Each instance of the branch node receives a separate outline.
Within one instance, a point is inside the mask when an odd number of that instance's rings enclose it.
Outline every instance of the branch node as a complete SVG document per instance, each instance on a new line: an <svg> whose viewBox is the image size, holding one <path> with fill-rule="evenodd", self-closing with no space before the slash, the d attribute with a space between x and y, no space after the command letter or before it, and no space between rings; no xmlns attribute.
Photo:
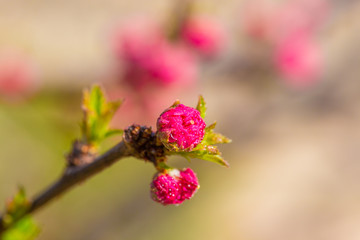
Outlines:
<svg viewBox="0 0 360 240"><path fill-rule="evenodd" d="M91 163L95 159L97 155L95 147L89 144L84 143L78 140L73 141L73 145L72 149L66 156L67 163L67 167L73 167L85 165Z"/></svg>
<svg viewBox="0 0 360 240"><path fill-rule="evenodd" d="M162 162L166 160L165 152L165 148L163 144L159 140L156 136L156 133L152 131L151 127L142 126L134 124L124 131L124 137L123 135L124 142L131 152L132 156L152 162L156 166L158 162Z"/></svg>

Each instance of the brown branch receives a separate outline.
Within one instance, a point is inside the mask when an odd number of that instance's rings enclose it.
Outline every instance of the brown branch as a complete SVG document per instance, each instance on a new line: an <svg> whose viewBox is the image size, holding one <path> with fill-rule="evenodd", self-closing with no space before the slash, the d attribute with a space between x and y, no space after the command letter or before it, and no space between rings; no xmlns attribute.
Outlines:
<svg viewBox="0 0 360 240"><path fill-rule="evenodd" d="M26 215L33 213L49 202L55 198L59 196L68 190L73 186L87 179L106 168L110 166L114 163L121 158L131 155L131 152L127 146L124 142L121 142L115 146L102 155L94 159L92 163L86 165L75 167L68 167L62 177L43 192L38 195L30 204L30 207L17 219L20 219ZM4 215L0 216L0 234L11 226L5 226L3 221Z"/></svg>

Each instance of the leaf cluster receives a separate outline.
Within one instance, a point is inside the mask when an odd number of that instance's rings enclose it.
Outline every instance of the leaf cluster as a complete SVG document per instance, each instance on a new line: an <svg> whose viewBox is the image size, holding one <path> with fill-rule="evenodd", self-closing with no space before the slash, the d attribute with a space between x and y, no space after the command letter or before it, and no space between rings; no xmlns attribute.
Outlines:
<svg viewBox="0 0 360 240"><path fill-rule="evenodd" d="M4 216L3 223L7 226L11 226L1 235L1 240L32 240L36 238L40 232L40 229L30 216L22 217L25 212L29 209L30 203L26 197L25 191L23 187L19 187L18 191L12 199L7 202L6 210L6 214Z"/></svg>
<svg viewBox="0 0 360 240"><path fill-rule="evenodd" d="M96 146L104 139L115 134L122 134L123 131L119 129L111 129L109 125L115 113L121 105L123 101L107 101L101 88L97 85L94 85L91 90L85 90L83 94L82 111L83 109L83 119L81 123L82 138L83 142L87 144Z"/></svg>

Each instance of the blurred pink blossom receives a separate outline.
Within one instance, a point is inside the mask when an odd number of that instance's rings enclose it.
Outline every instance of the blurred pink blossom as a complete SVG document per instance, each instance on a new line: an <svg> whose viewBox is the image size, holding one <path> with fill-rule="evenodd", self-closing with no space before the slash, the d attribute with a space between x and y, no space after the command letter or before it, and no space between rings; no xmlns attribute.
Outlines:
<svg viewBox="0 0 360 240"><path fill-rule="evenodd" d="M33 63L28 59L24 56L14 51L4 51L0 53L0 96L9 100L12 99L21 99L31 94L37 89L38 85L38 78L37 70Z"/></svg>
<svg viewBox="0 0 360 240"><path fill-rule="evenodd" d="M206 57L211 57L217 55L224 46L224 42L225 35L223 29L218 22L212 20L212 19L201 17L191 17L184 23L181 35L184 41L190 46L201 54Z"/></svg>
<svg viewBox="0 0 360 240"><path fill-rule="evenodd" d="M311 85L315 83L319 78L321 76L323 64L323 60L320 48L316 43L309 35L296 34L286 39L277 46L274 53L274 57L275 65L280 74L288 84L294 87L306 87Z"/></svg>
<svg viewBox="0 0 360 240"><path fill-rule="evenodd" d="M272 35L271 38L275 41L280 41L284 38L286 38L291 35L302 32L303 33L314 34L324 22L328 13L329 8L327 0L296 0L292 1L289 1L281 6L276 10Z"/></svg>
<svg viewBox="0 0 360 240"><path fill-rule="evenodd" d="M327 0L296 0L276 3L265 0L255 0L245 3L243 14L243 29L249 36L254 38L267 41L271 43L276 43L289 36L299 32L308 33L314 33L324 22L329 12L329 4Z"/></svg>
<svg viewBox="0 0 360 240"><path fill-rule="evenodd" d="M197 65L196 60L189 50L178 44L173 43L166 39L165 34L154 24L141 24L122 29L123 30L116 36L115 43L115 53L118 59L123 65L123 76L125 83L137 89L150 86L167 86L171 84L188 84L195 80L197 73Z"/></svg>
<svg viewBox="0 0 360 240"><path fill-rule="evenodd" d="M246 2L240 15L241 17L241 22L243 30L246 34L252 38L257 39L264 41L269 41L272 34L273 28L275 24L275 11L274 4L270 4L270 1L260 0L250 1Z"/></svg>

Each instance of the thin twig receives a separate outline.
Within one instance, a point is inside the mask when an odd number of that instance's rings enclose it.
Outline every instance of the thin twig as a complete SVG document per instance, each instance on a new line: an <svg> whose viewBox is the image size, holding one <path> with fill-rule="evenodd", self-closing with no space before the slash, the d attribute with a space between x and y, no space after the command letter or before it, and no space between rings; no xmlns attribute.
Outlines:
<svg viewBox="0 0 360 240"><path fill-rule="evenodd" d="M73 186L87 179L111 165L121 158L131 155L129 150L124 142L121 142L115 146L102 155L94 159L92 163L82 166L75 167L71 167L67 168L64 174L57 181L36 197L34 199L30 204L30 206L27 211L22 214L18 219L20 219L26 215L33 213L40 208L55 198L59 196L68 190ZM11 226L5 226L3 222L4 214L0 218L0 234Z"/></svg>

